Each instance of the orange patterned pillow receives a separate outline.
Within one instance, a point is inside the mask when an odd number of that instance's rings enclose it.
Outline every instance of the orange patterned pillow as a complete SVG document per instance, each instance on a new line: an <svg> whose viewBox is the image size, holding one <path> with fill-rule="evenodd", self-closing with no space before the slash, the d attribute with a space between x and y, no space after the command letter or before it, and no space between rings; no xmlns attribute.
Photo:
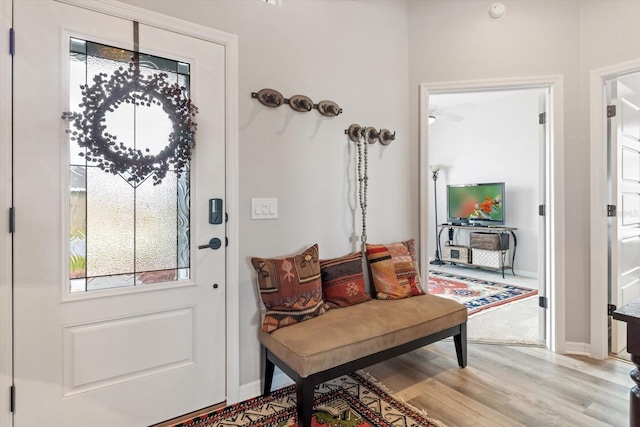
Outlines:
<svg viewBox="0 0 640 427"><path fill-rule="evenodd" d="M317 244L299 254L292 257L277 259L255 258L251 259L252 264L257 273L257 280L261 299L266 309L263 320L262 330L268 332L324 314L328 308L323 299L318 248Z"/></svg>
<svg viewBox="0 0 640 427"><path fill-rule="evenodd" d="M394 243L386 245L378 244L367 244L367 258L370 264L372 280L376 291L376 299L399 299L424 294L421 284L417 264L415 260L415 243L412 239L405 242Z"/></svg>

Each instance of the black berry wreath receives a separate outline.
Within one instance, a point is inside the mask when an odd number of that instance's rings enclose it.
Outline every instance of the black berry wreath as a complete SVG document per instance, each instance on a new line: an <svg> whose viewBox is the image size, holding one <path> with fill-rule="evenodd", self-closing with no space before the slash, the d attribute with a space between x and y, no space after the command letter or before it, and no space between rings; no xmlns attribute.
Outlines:
<svg viewBox="0 0 640 427"><path fill-rule="evenodd" d="M123 175L134 188L152 175L154 185L160 184L170 168L179 174L185 171L191 156L191 152L195 145L195 133L198 126L193 119L199 110L189 99L184 97L185 88L167 81L168 76L165 72L142 77L136 63L132 61L127 69L119 68L107 80L108 74L100 73L94 77L92 86L82 85L82 102L79 106L85 110L81 112L64 112L62 118L70 121L76 130L67 129L72 141L76 141L80 147L86 148L86 152L80 154L89 162L97 163L97 167L106 172ZM106 124L106 113L115 111L123 103L145 106L159 105L168 116L172 123L172 131L168 138L168 143L158 154L152 155L147 147L144 152L117 140L116 136L109 133Z"/></svg>

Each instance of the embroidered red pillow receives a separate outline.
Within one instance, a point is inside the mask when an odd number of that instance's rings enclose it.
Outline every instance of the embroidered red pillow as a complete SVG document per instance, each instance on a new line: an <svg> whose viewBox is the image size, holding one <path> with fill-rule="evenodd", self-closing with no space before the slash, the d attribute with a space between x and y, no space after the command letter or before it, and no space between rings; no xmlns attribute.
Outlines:
<svg viewBox="0 0 640 427"><path fill-rule="evenodd" d="M417 264L415 260L415 243L412 239L408 241L384 245L380 244L367 244L367 256L370 266L372 279L376 292L376 299L399 299L424 294L421 284Z"/></svg>
<svg viewBox="0 0 640 427"><path fill-rule="evenodd" d="M257 273L257 281L261 298L265 308L262 326L263 331L268 332L324 314L328 308L323 299L321 281L318 248L317 244L294 256L280 259L256 258L251 259L252 264Z"/></svg>
<svg viewBox="0 0 640 427"><path fill-rule="evenodd" d="M337 258L320 261L323 295L326 302L330 307L344 307L361 303L370 300L371 296L365 291L365 285L362 267L362 252L356 252Z"/></svg>

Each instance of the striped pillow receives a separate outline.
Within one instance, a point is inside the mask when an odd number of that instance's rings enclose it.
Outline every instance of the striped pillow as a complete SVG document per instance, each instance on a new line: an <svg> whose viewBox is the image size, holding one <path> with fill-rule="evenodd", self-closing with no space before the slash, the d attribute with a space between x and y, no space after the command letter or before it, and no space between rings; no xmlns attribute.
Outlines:
<svg viewBox="0 0 640 427"><path fill-rule="evenodd" d="M362 267L362 252L356 252L337 258L325 260L320 260L321 276L323 293L325 302L331 307L344 307L361 303L370 300L371 296L366 292Z"/></svg>
<svg viewBox="0 0 640 427"><path fill-rule="evenodd" d="M376 293L376 299L399 299L424 294L421 284L417 264L415 260L415 244L413 239L407 241L385 245L381 244L367 244L367 257L370 265L372 278Z"/></svg>

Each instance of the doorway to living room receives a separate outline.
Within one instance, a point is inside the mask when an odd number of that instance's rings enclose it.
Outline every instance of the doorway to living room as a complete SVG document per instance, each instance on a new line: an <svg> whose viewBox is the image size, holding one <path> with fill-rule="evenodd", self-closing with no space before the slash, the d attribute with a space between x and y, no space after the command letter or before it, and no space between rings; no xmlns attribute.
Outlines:
<svg viewBox="0 0 640 427"><path fill-rule="evenodd" d="M421 136L423 153L421 157L421 186L426 186L421 205L421 259L424 269L430 270L430 292L457 299L469 308L469 340L555 347L558 336L548 309L556 298L549 298L557 255L553 248L553 223L558 218L557 204L549 203L558 196L551 183L557 177L553 162L557 141L552 124L553 90L558 88L551 77L548 84L540 84L540 80L523 84L475 83L422 85Z"/></svg>
<svg viewBox="0 0 640 427"><path fill-rule="evenodd" d="M438 217L438 234L430 237L429 252L434 258L430 264L430 291L459 301L468 306L470 315L468 335L470 340L537 345L544 343L544 328L540 328L538 317L538 290L544 281L539 280L538 243L540 231L538 206L544 197L544 181L540 179L540 164L544 165L544 138L539 129L543 124L537 115L545 111L547 89L542 88L481 91L433 94L429 97L430 141L428 154L432 172L437 171L434 192L439 198L430 207L430 222L434 224ZM505 243L500 247L500 236Z"/></svg>

